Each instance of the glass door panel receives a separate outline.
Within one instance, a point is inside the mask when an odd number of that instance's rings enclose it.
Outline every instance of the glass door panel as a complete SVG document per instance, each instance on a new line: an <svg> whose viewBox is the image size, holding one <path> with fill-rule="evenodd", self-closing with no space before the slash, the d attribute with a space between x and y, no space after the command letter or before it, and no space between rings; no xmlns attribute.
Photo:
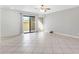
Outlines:
<svg viewBox="0 0 79 59"><path fill-rule="evenodd" d="M27 17L23 17L23 29L24 33L29 32L29 28L30 24L29 26L29 19L31 18Z"/></svg>
<svg viewBox="0 0 79 59"><path fill-rule="evenodd" d="M35 32L35 17L33 16L31 16L31 32Z"/></svg>

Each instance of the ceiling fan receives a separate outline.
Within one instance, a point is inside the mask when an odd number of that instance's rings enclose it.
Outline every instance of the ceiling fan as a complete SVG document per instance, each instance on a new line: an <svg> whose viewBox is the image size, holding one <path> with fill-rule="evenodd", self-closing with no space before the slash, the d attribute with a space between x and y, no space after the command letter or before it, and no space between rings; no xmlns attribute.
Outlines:
<svg viewBox="0 0 79 59"><path fill-rule="evenodd" d="M35 9L38 9L42 12L47 12L48 10L52 10L46 5L40 5L40 7Z"/></svg>

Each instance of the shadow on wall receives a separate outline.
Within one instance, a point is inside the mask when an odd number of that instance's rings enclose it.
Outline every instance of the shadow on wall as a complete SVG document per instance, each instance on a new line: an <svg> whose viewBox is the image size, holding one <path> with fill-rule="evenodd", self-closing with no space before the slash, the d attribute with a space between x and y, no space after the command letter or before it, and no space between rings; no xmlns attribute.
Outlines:
<svg viewBox="0 0 79 59"><path fill-rule="evenodd" d="M43 17L39 17L38 23L38 27L39 31L44 31L43 21Z"/></svg>

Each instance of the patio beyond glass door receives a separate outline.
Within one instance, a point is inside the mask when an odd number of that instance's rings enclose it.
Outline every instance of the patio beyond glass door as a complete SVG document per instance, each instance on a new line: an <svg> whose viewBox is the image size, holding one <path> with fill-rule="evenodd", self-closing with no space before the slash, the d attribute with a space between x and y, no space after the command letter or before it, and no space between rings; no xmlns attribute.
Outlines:
<svg viewBox="0 0 79 59"><path fill-rule="evenodd" d="M28 33L35 32L35 16L23 16L23 29L24 33Z"/></svg>

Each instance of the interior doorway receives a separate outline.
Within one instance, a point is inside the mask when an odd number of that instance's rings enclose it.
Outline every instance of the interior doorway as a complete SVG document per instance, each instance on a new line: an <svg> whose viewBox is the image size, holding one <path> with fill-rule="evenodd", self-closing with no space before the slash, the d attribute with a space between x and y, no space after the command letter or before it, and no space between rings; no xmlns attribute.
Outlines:
<svg viewBox="0 0 79 59"><path fill-rule="evenodd" d="M23 18L23 29L24 33L30 33L35 32L35 16L28 16L24 15Z"/></svg>

